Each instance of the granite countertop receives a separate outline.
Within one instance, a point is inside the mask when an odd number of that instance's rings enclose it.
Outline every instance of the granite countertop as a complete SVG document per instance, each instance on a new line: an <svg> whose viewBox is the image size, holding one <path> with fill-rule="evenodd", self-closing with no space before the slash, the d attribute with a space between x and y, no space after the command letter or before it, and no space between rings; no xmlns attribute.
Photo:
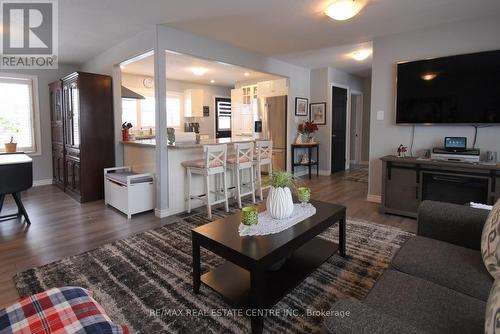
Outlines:
<svg viewBox="0 0 500 334"><path fill-rule="evenodd" d="M253 137L234 137L230 138L220 138L204 139L197 142L177 142L172 144L168 144L167 147L173 149L186 149L201 148L205 145L222 144L230 144L240 142L245 142L254 141ZM122 144L127 145L139 146L154 147L156 146L156 139L141 139L139 140L121 141Z"/></svg>

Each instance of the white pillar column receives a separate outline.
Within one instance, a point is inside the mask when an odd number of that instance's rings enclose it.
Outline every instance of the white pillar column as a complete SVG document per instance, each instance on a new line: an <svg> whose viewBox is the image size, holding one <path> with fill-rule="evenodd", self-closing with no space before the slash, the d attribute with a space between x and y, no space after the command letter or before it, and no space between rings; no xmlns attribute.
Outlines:
<svg viewBox="0 0 500 334"><path fill-rule="evenodd" d="M156 27L154 57L155 106L156 146L156 202L155 215L161 218L167 216L169 203L168 178L168 160L167 137L166 95L166 61L165 52L159 40L159 34L158 27Z"/></svg>

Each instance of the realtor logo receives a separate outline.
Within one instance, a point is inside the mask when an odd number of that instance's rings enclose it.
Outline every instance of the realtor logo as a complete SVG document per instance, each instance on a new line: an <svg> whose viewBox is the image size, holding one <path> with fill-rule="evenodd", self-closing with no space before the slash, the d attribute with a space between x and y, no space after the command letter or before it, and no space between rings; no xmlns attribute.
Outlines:
<svg viewBox="0 0 500 334"><path fill-rule="evenodd" d="M57 68L57 53L58 49L57 40L57 0L0 0L1 34L0 69L50 69Z"/></svg>

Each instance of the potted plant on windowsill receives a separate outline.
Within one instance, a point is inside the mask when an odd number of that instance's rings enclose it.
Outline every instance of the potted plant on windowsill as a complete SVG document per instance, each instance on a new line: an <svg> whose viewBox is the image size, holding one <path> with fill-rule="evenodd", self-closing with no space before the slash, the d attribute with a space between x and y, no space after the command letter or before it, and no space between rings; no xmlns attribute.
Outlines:
<svg viewBox="0 0 500 334"><path fill-rule="evenodd" d="M266 203L267 205L267 209L271 217L279 220L288 218L292 215L294 207L292 196L290 188L295 188L296 184L294 176L285 171L279 170L272 173L269 178L269 182L270 188Z"/></svg>
<svg viewBox="0 0 500 334"><path fill-rule="evenodd" d="M9 120L4 117L0 117L0 133L8 134L9 133L17 135L19 133L19 129L13 125L13 123ZM14 142L14 135L11 135L10 138L9 142L5 142L4 144L6 153L15 153L17 150L17 142ZM5 138L4 136L4 140L10 137Z"/></svg>

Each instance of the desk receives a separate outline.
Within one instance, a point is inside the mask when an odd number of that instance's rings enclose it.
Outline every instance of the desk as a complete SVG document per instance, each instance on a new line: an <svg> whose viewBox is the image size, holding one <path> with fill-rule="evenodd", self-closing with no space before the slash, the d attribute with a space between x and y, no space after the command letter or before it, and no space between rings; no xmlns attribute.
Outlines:
<svg viewBox="0 0 500 334"><path fill-rule="evenodd" d="M12 194L18 208L18 212L16 214L12 214L0 217L1 220L24 216L25 220L29 226L31 224L27 213L21 201L20 192L31 188L33 183L32 166L32 159L24 153L14 153L12 154L0 154L0 212L1 212L5 196L8 194Z"/></svg>
<svg viewBox="0 0 500 334"><path fill-rule="evenodd" d="M319 143L315 142L314 143L294 144L291 145L292 167L292 173L294 175L295 167L300 166L304 166L308 167L308 171L309 179L311 179L311 172L312 166L316 167L317 176L319 176ZM307 149L308 155L308 163L295 162L295 149ZM312 160L312 150L314 147L316 150L316 160Z"/></svg>

